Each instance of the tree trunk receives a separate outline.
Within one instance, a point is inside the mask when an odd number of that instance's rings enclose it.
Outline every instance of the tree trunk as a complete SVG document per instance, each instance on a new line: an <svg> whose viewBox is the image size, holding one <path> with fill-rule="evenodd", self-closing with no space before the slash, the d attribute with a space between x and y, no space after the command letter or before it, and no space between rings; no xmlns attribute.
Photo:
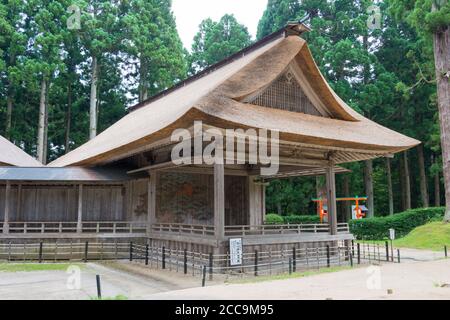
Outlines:
<svg viewBox="0 0 450 320"><path fill-rule="evenodd" d="M404 165L403 156L400 156L399 163L399 183L400 189L401 203L401 207L402 211L404 211L406 206L405 201L406 196L405 195L405 185L404 180L405 182L404 175Z"/></svg>
<svg viewBox="0 0 450 320"><path fill-rule="evenodd" d="M389 211L389 215L393 215L394 213L394 205L393 192L392 179L391 166L390 159L388 158L386 158L386 171L387 179L388 193Z"/></svg>
<svg viewBox="0 0 450 320"><path fill-rule="evenodd" d="M93 56L92 60L91 81L90 96L90 138L91 139L95 138L97 134L97 94L98 82L99 68L98 61L97 57Z"/></svg>
<svg viewBox="0 0 450 320"><path fill-rule="evenodd" d="M66 120L65 141L65 153L67 154L70 150L70 140L71 120L72 99L72 86L70 82L70 80L67 89L67 105Z"/></svg>
<svg viewBox="0 0 450 320"><path fill-rule="evenodd" d="M11 134L12 120L13 100L11 94L8 94L7 99L7 110L6 117L5 134L5 138L9 140L11 139Z"/></svg>
<svg viewBox="0 0 450 320"><path fill-rule="evenodd" d="M282 215L282 211L281 202L279 201L277 201L277 213L278 215Z"/></svg>
<svg viewBox="0 0 450 320"><path fill-rule="evenodd" d="M7 108L5 124L5 138L9 140L11 139L12 118L13 106L13 86L12 81L8 81L7 98ZM10 54L9 61L9 66L14 66L16 62L16 54L15 54L11 52Z"/></svg>
<svg viewBox="0 0 450 320"><path fill-rule="evenodd" d="M440 124L443 165L446 210L444 218L444 221L450 222L450 81L450 28L448 25L445 29L438 31L433 34L434 51L438 101Z"/></svg>
<svg viewBox="0 0 450 320"><path fill-rule="evenodd" d="M404 172L404 184L405 190L404 188L405 196L405 210L407 210L411 209L411 192L410 177L408 159L408 155L406 150L403 154Z"/></svg>
<svg viewBox="0 0 450 320"><path fill-rule="evenodd" d="M440 177L439 172L437 172L434 177L434 181L435 191L434 189L435 195L435 205L436 207L440 207L441 206L440 195Z"/></svg>
<svg viewBox="0 0 450 320"><path fill-rule="evenodd" d="M369 160L365 161L364 173L365 189L366 195L368 198L367 203L368 207L368 211L367 216L369 218L374 217L374 202L373 181L373 162L372 160Z"/></svg>
<svg viewBox="0 0 450 320"><path fill-rule="evenodd" d="M344 197L350 197L349 177L348 175L344 175L343 180L343 189ZM345 206L345 214L346 220L347 222L351 220L352 218L351 204L347 201L346 200L344 204Z"/></svg>
<svg viewBox="0 0 450 320"><path fill-rule="evenodd" d="M148 72L147 63L145 59L141 59L140 63L139 80L139 102L141 102L147 100L148 96L148 87L147 76Z"/></svg>
<svg viewBox="0 0 450 320"><path fill-rule="evenodd" d="M48 154L48 114L49 110L48 99L48 93L46 97L45 116L44 136L43 154L44 152L42 164L43 163L45 165L47 164ZM47 90L47 94L48 92L50 90Z"/></svg>
<svg viewBox="0 0 450 320"><path fill-rule="evenodd" d="M44 152L45 142L44 144L45 136L46 111L46 105L47 107L46 100L47 82L44 77L41 82L40 102L39 109L39 119L38 128L37 151L37 158L42 164L44 160Z"/></svg>
<svg viewBox="0 0 450 320"><path fill-rule="evenodd" d="M425 164L423 146L422 144L417 147L419 165L420 179L420 188L422 204L424 208L428 208L429 206L429 197L427 184L427 180L425 168Z"/></svg>

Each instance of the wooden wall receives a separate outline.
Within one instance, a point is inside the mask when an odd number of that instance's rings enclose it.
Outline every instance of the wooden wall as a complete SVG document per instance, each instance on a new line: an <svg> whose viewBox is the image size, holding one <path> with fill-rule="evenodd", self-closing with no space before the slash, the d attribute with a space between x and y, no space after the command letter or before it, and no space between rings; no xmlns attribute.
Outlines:
<svg viewBox="0 0 450 320"><path fill-rule="evenodd" d="M139 180L131 181L126 184L126 206L125 213L126 211L125 219L129 221L139 222L143 222L147 221L147 217L148 197L147 195L148 191L148 179L141 179Z"/></svg>
<svg viewBox="0 0 450 320"><path fill-rule="evenodd" d="M85 186L83 189L83 221L120 221L124 220L124 209L125 188L121 186Z"/></svg>
<svg viewBox="0 0 450 320"><path fill-rule="evenodd" d="M164 223L203 224L210 225L214 224L214 197L213 174L167 173L159 173L157 180L156 204L157 222ZM78 185L20 185L12 184L10 198L10 211L9 220L20 222L76 222L78 209ZM141 179L120 184L112 185L96 185L92 184L83 186L83 221L126 221L143 222L147 221L148 195L148 179ZM225 225L247 225L252 221L261 221L254 217L261 217L261 191L254 191L259 187L249 184L249 178L242 176L225 176ZM0 220L4 220L5 196L5 188L3 184L0 188Z"/></svg>
<svg viewBox="0 0 450 320"><path fill-rule="evenodd" d="M158 223L173 223L207 225L213 225L214 221L214 192L213 175L207 174L197 174L173 172L165 172L158 174L156 189L156 217ZM246 177L234 176L225 176L225 221L226 225L239 225L248 223L248 210Z"/></svg>
<svg viewBox="0 0 450 320"><path fill-rule="evenodd" d="M78 185L21 185L11 185L9 221L26 222L38 221L47 222L60 222L77 221L78 203ZM83 221L146 221L147 215L147 180L138 180L120 185L83 185ZM0 187L0 220L4 220L5 196L5 185Z"/></svg>

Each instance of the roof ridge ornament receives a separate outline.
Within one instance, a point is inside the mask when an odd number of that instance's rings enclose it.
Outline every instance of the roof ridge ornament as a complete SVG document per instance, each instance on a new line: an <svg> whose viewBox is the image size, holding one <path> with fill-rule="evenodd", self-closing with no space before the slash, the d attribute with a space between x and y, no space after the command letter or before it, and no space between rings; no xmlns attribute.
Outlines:
<svg viewBox="0 0 450 320"><path fill-rule="evenodd" d="M305 23L309 18L309 14L307 14L298 21L289 21L285 27L285 36L287 37L292 35L301 36L303 33L311 31L310 27L305 24Z"/></svg>

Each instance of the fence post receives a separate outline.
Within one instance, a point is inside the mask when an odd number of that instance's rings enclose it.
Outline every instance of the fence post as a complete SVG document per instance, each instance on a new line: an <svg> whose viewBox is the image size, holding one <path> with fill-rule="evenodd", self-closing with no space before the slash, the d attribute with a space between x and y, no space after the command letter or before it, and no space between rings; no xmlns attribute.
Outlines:
<svg viewBox="0 0 450 320"><path fill-rule="evenodd" d="M130 262L133 261L133 242L130 242L129 247L129 260Z"/></svg>
<svg viewBox="0 0 450 320"><path fill-rule="evenodd" d="M85 243L85 251L84 262L86 263L88 260L88 251L89 243L87 240Z"/></svg>
<svg viewBox="0 0 450 320"><path fill-rule="evenodd" d="M350 266L353 267L353 254L352 250L347 247L349 258L350 262Z"/></svg>
<svg viewBox="0 0 450 320"><path fill-rule="evenodd" d="M40 242L39 247L39 263L42 263L43 253L43 242Z"/></svg>
<svg viewBox="0 0 450 320"><path fill-rule="evenodd" d="M361 264L360 249L360 243L357 243L357 261L358 265Z"/></svg>
<svg viewBox="0 0 450 320"><path fill-rule="evenodd" d="M326 249L327 263L327 267L330 268L330 246L328 245L327 244Z"/></svg>
<svg viewBox="0 0 450 320"><path fill-rule="evenodd" d="M187 274L187 249L184 249L184 262L183 260L184 264L184 274Z"/></svg>
<svg viewBox="0 0 450 320"><path fill-rule="evenodd" d="M289 261L289 273L291 276L292 272L292 259L290 256Z"/></svg>
<svg viewBox="0 0 450 320"><path fill-rule="evenodd" d="M165 251L165 247L162 247L162 269L166 269L166 258Z"/></svg>
<svg viewBox="0 0 450 320"><path fill-rule="evenodd" d="M254 275L257 276L258 276L258 252L259 251L255 250L255 254L254 269Z"/></svg>
<svg viewBox="0 0 450 320"><path fill-rule="evenodd" d="M150 245L146 244L145 259L145 265L148 265L149 263L149 246Z"/></svg>
<svg viewBox="0 0 450 320"><path fill-rule="evenodd" d="M293 248L293 271L295 274L296 270L296 250L294 246Z"/></svg>
<svg viewBox="0 0 450 320"><path fill-rule="evenodd" d="M356 255L355 254L354 245L354 240L351 241L352 245L352 256Z"/></svg>
<svg viewBox="0 0 450 320"><path fill-rule="evenodd" d="M400 250L401 249L397 249L398 259L398 263L401 263Z"/></svg>
<svg viewBox="0 0 450 320"><path fill-rule="evenodd" d="M448 252L446 244L444 247L445 257L446 258L448 258Z"/></svg>
<svg viewBox="0 0 450 320"><path fill-rule="evenodd" d="M101 290L100 275L96 275L97 292L98 298L101 299L102 297Z"/></svg>
<svg viewBox="0 0 450 320"><path fill-rule="evenodd" d="M213 280L213 255L212 251L209 255L209 279L210 281Z"/></svg>
<svg viewBox="0 0 450 320"><path fill-rule="evenodd" d="M202 268L202 287L205 287L206 281L206 266L205 264Z"/></svg>
<svg viewBox="0 0 450 320"><path fill-rule="evenodd" d="M386 261L389 262L389 245L388 241L385 241L386 255Z"/></svg>

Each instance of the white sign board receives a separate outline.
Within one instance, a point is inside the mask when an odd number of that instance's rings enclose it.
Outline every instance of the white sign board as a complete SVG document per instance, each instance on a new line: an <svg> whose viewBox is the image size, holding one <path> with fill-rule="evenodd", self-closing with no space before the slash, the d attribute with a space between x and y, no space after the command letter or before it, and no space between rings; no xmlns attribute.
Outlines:
<svg viewBox="0 0 450 320"><path fill-rule="evenodd" d="M231 238L230 240L229 238L230 256L230 266L235 266L242 265L243 261L243 251L242 238Z"/></svg>
<svg viewBox="0 0 450 320"><path fill-rule="evenodd" d="M395 229L389 229L389 236L390 240L395 240Z"/></svg>
<svg viewBox="0 0 450 320"><path fill-rule="evenodd" d="M351 206L352 212L351 210L352 214L352 218L353 220L357 219L356 210L355 211L356 207L357 206L353 205Z"/></svg>

